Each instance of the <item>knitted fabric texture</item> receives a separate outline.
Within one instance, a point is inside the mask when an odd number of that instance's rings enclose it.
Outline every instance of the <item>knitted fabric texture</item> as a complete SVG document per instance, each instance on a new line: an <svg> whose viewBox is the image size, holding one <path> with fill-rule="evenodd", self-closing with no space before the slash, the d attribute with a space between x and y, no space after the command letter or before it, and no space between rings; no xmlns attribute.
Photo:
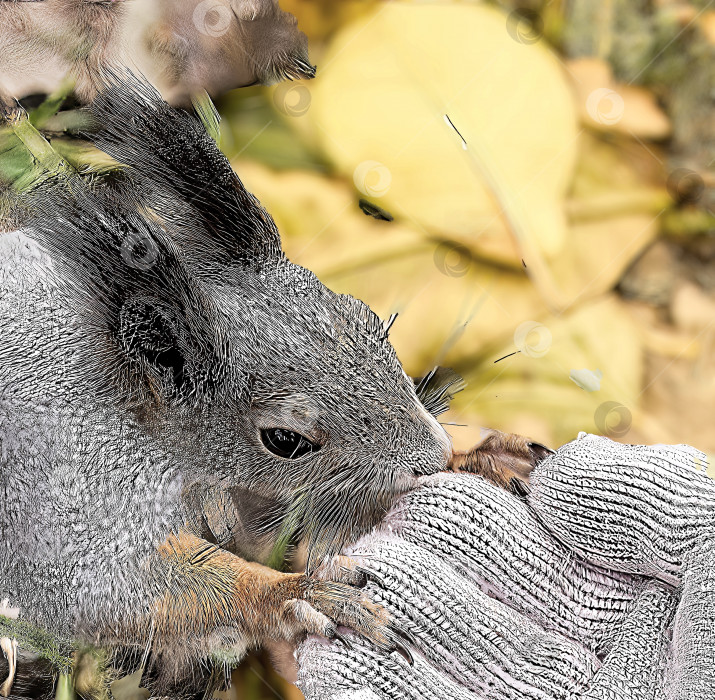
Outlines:
<svg viewBox="0 0 715 700"><path fill-rule="evenodd" d="M407 495L388 515L382 527L346 552L370 574L366 592L387 608L411 640L412 665L400 653L383 654L361 638L345 632L349 647L311 637L298 649L299 686L308 700L381 700L411 698L518 700L699 700L715 697L715 484L704 473L705 455L687 446L633 446L583 434L536 467L527 503L474 475L441 474L425 478L420 489Z"/></svg>

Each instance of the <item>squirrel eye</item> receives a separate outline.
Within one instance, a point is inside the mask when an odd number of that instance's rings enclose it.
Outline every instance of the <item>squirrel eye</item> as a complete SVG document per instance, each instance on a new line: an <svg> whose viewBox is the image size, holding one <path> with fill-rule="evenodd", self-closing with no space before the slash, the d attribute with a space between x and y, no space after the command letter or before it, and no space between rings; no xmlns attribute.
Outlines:
<svg viewBox="0 0 715 700"><path fill-rule="evenodd" d="M266 449L277 456L289 459L296 459L304 455L318 450L319 446L310 441L302 435L296 432L287 429L279 428L273 429L261 429L260 434L261 440Z"/></svg>

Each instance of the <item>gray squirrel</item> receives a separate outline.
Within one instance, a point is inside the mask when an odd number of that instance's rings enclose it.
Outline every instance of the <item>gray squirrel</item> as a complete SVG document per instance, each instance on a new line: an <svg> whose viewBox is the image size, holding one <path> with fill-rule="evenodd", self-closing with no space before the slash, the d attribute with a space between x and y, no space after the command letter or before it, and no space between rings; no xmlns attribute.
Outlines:
<svg viewBox="0 0 715 700"><path fill-rule="evenodd" d="M455 387L455 377L434 371L417 384L405 373L388 338L388 326L361 301L329 291L311 272L286 260L274 222L237 176L195 115L169 107L149 84L125 79L102 91L88 110L94 127L87 138L122 165L106 182L78 174L50 174L16 204L26 214L21 231L0 232L0 597L18 617L55 634L109 648L151 653L152 691L160 695L188 693L200 667L218 658L232 662L265 643L293 642L308 633L339 638L338 626L349 626L384 650L405 646L404 637L383 608L369 600L360 587L364 574L347 559L329 568L324 563L378 524L397 498L415 487L419 476L451 468L485 473L501 484L530 470L547 449L521 438L495 433L467 454L456 454L436 415L445 410ZM302 572L278 571L287 561Z"/></svg>

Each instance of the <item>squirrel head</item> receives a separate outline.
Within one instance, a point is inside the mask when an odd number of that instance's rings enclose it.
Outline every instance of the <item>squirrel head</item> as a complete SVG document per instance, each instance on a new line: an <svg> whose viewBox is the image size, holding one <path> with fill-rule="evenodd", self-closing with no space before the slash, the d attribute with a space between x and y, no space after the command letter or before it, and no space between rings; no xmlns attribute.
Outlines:
<svg viewBox="0 0 715 700"><path fill-rule="evenodd" d="M378 523L397 497L416 485L418 476L444 469L451 454L450 441L435 417L441 401L421 402L414 382L405 373L388 339L386 325L361 301L331 292L309 271L286 260L274 222L241 182L199 121L187 112L170 109L148 85L125 81L104 91L90 108L98 130L90 136L96 145L125 166L114 186L99 186L76 177L70 184L50 178L31 195L30 207L39 213L26 228L51 254L58 272L75 292L82 333L85 383L98 398L130 413L142 429L169 444L187 483L205 480L226 488L237 486L269 505L253 525L255 535L309 542L309 569Z"/></svg>

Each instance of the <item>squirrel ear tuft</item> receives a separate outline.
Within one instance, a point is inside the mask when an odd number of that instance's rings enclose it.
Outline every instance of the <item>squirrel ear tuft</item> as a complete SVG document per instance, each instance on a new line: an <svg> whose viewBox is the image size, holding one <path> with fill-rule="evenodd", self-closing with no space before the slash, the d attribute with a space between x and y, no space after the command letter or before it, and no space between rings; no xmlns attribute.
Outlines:
<svg viewBox="0 0 715 700"><path fill-rule="evenodd" d="M186 396L195 395L195 387L186 384L193 377L186 373L189 367L209 367L219 372L218 347L212 301L187 268L182 253L154 215L143 208L133 187L97 187L93 180L73 175L62 178L57 176L48 177L20 198L29 215L23 231L40 244L52 258L54 271L72 297L77 318L86 330L90 345L89 361L96 363L86 368L88 376L107 374L112 381L96 382L97 386L113 388L109 392L120 401L135 405L151 398L150 389L163 379ZM137 372L137 362L141 363L142 371Z"/></svg>
<svg viewBox="0 0 715 700"><path fill-rule="evenodd" d="M466 387L466 383L460 375L452 369L443 367L436 367L422 378L415 379L416 391L418 397L424 406L432 415L437 416L447 411L454 395Z"/></svg>
<svg viewBox="0 0 715 700"><path fill-rule="evenodd" d="M270 85L286 80L290 80L313 79L316 74L316 67L310 63L307 52L300 47L290 53L280 53L270 58L267 65L263 70L259 82L263 84Z"/></svg>
<svg viewBox="0 0 715 700"><path fill-rule="evenodd" d="M250 52L251 62L255 66L257 82L268 85L287 80L313 79L317 69L310 62L307 36L298 29L295 16L282 10L277 1L269 2L263 1L263 6L250 22L242 22L242 30L246 36L244 40L248 43L244 50Z"/></svg>
<svg viewBox="0 0 715 700"><path fill-rule="evenodd" d="M274 222L255 197L246 190L226 158L197 117L183 110L171 108L152 86L130 74L112 77L113 83L100 93L90 108L97 130L87 135L97 147L128 167L128 173L142 191L145 202L165 221L173 239L182 247L187 260L197 273L218 271L231 266L260 266L282 257L280 238Z"/></svg>

